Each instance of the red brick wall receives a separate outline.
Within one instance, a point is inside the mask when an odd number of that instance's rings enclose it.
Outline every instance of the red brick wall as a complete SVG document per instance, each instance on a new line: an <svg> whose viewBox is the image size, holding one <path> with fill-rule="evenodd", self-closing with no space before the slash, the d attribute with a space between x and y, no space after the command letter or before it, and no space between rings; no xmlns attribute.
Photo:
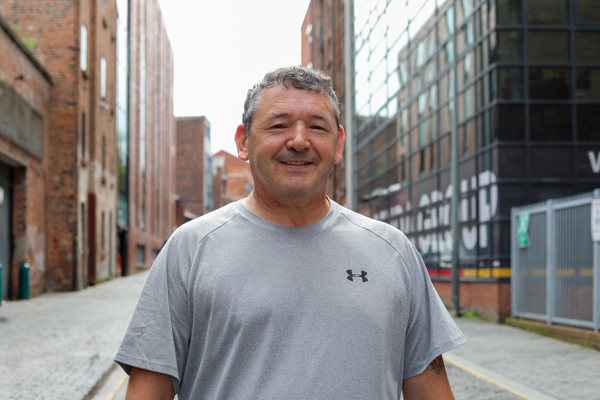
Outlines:
<svg viewBox="0 0 600 400"><path fill-rule="evenodd" d="M44 278L47 270L47 242L46 181L48 174L48 150L49 108L51 85L45 70L38 68L30 53L17 45L10 34L0 27L0 78L19 96L41 115L44 121L45 146L43 159L39 159L17 145L0 136L0 160L13 168L12 184L13 188L12 199L11 232L13 236L13 252L11 256L11 264L4 268L10 268L10 278L8 298L17 298L19 268L24 262L30 265L31 296L35 296L45 290ZM24 80L14 79L22 75Z"/></svg>
<svg viewBox="0 0 600 400"><path fill-rule="evenodd" d="M89 234L87 242L89 252L87 256L89 282L106 279L109 275L111 264L113 276L116 270L116 255L114 235L109 237L109 227L110 219L115 225L117 209L117 166L116 103L116 35L117 23L116 4L114 0L106 3L99 1L92 2L90 11L92 27L90 38L90 61L88 69L90 73L89 86L89 140L88 189L97 203L88 218ZM101 60L104 56L107 65L106 82L106 98L101 98ZM102 215L104 215L104 233L102 229ZM87 204L90 209L93 204Z"/></svg>
<svg viewBox="0 0 600 400"><path fill-rule="evenodd" d="M80 77L78 73L79 55L79 17L80 8L77 2L73 0L44 1L32 0L24 0L17 2L0 2L0 12L12 25L26 30L30 37L40 41L33 50L53 78L53 87L51 92L47 148L48 162L47 166L48 192L48 229L49 247L48 258L49 270L47 274L49 289L70 289L72 284L73 262L73 241L76 240L78 208L77 200L80 195L78 190L79 170L77 163L78 127L80 106L78 84Z"/></svg>
<svg viewBox="0 0 600 400"><path fill-rule="evenodd" d="M106 216L105 227L106 233L109 214L116 218L116 126L115 121L116 5L115 0L102 1L90 0L20 0L0 3L0 13L30 39L39 40L31 52L35 53L53 78L48 118L47 171L48 258L47 289L52 290L70 290L86 286L97 274L97 265L105 270L109 261L116 265L114 254L110 261L102 252L88 252L100 243L100 215L103 210ZM105 103L100 102L100 57L107 59L107 94ZM80 68L81 49L80 34L82 25L87 26L87 69L84 73ZM88 194L93 194L99 201L94 213L88 214ZM96 228L88 231L89 217L94 219ZM106 169L102 169L102 147L104 147ZM85 128L86 135L84 148L82 132ZM82 204L86 210L82 214ZM83 113L86 117L84 126Z"/></svg>
<svg viewBox="0 0 600 400"><path fill-rule="evenodd" d="M225 151L220 151L212 156L214 157L224 157L225 161L225 171L224 171L226 182L226 196L229 202L238 200L247 197L251 192L247 190L249 182L251 188L253 185L253 178L251 172L249 163L242 161L235 156Z"/></svg>
<svg viewBox="0 0 600 400"><path fill-rule="evenodd" d="M204 186L204 163L205 165L204 155L205 117L187 117L185 118L177 118L177 155L176 159L177 167L177 187L176 191L183 207L192 211L199 216L205 213L204 195L203 190Z"/></svg>
<svg viewBox="0 0 600 400"><path fill-rule="evenodd" d="M301 66L307 66L313 61L312 48L312 41L314 37L314 32L313 32L315 28L312 24L312 19L313 11L312 13L313 2L311 1L305 16L301 29Z"/></svg>
<svg viewBox="0 0 600 400"><path fill-rule="evenodd" d="M461 282L459 289L459 301L461 309L472 311L490 320L500 320L510 316L511 308L511 298L510 283L489 283ZM433 281L433 284L445 305L452 305L452 291L450 282Z"/></svg>

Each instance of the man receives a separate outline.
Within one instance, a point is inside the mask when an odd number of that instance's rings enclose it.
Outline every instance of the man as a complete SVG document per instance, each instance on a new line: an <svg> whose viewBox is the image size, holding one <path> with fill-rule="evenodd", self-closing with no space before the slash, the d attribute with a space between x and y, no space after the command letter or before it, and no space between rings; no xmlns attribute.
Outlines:
<svg viewBox="0 0 600 400"><path fill-rule="evenodd" d="M453 399L441 355L465 341L435 292L419 254L403 234L391 226L351 212L326 197L326 182L334 164L341 161L345 133L339 122L339 104L328 77L310 69L293 67L274 70L250 90L244 105L243 124L238 127L235 136L239 158L249 162L256 186L248 197L183 225L174 233L154 263L127 332L115 360L130 374L127 399L172 399L175 392L183 399L397 399L403 390L404 399Z"/></svg>

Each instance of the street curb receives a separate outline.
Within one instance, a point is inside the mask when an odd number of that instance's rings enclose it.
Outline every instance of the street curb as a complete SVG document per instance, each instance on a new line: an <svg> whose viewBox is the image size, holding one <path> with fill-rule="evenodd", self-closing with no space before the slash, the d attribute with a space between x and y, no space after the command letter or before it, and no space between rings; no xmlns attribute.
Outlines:
<svg viewBox="0 0 600 400"><path fill-rule="evenodd" d="M525 330L530 331L567 342L591 348L600 351L600 333L589 329L566 326L556 324L550 325L546 322L516 318L510 318L505 321L505 324L511 326Z"/></svg>
<svg viewBox="0 0 600 400"><path fill-rule="evenodd" d="M479 378L484 380L527 400L560 400L556 398L525 385L503 375L488 369L476 363L454 354L450 352L443 355L444 360L453 365Z"/></svg>
<svg viewBox="0 0 600 400"><path fill-rule="evenodd" d="M114 370L118 367L117 363L113 361L112 364L102 376L90 390L88 393L82 400L90 400L96 395L99 390L105 383Z"/></svg>

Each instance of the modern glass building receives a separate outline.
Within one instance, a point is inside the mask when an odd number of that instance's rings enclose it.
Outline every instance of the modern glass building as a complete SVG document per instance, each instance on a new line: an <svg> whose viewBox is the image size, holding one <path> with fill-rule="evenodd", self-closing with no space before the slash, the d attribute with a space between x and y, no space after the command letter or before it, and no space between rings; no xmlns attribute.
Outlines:
<svg viewBox="0 0 600 400"><path fill-rule="evenodd" d="M510 275L510 208L517 206L588 191L600 186L600 1L586 0L354 0L352 10L354 112L352 122L352 185L353 206L361 213L389 223L404 231L421 252L433 281L444 282L450 274L452 236L450 231L451 167L451 135L455 112L458 141L460 247L461 281L488 283L508 282Z"/></svg>

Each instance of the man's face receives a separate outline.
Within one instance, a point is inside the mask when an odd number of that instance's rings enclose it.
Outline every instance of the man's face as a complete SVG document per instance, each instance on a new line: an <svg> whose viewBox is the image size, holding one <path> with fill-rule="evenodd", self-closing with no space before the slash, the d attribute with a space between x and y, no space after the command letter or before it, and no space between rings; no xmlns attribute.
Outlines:
<svg viewBox="0 0 600 400"><path fill-rule="evenodd" d="M287 197L309 196L324 196L326 181L333 168L333 164L341 161L344 141L344 128L337 128L329 97L325 94L278 85L264 90L259 107L254 116L250 134L240 125L236 133L236 141L240 160L249 160L256 190L273 199L283 199Z"/></svg>

